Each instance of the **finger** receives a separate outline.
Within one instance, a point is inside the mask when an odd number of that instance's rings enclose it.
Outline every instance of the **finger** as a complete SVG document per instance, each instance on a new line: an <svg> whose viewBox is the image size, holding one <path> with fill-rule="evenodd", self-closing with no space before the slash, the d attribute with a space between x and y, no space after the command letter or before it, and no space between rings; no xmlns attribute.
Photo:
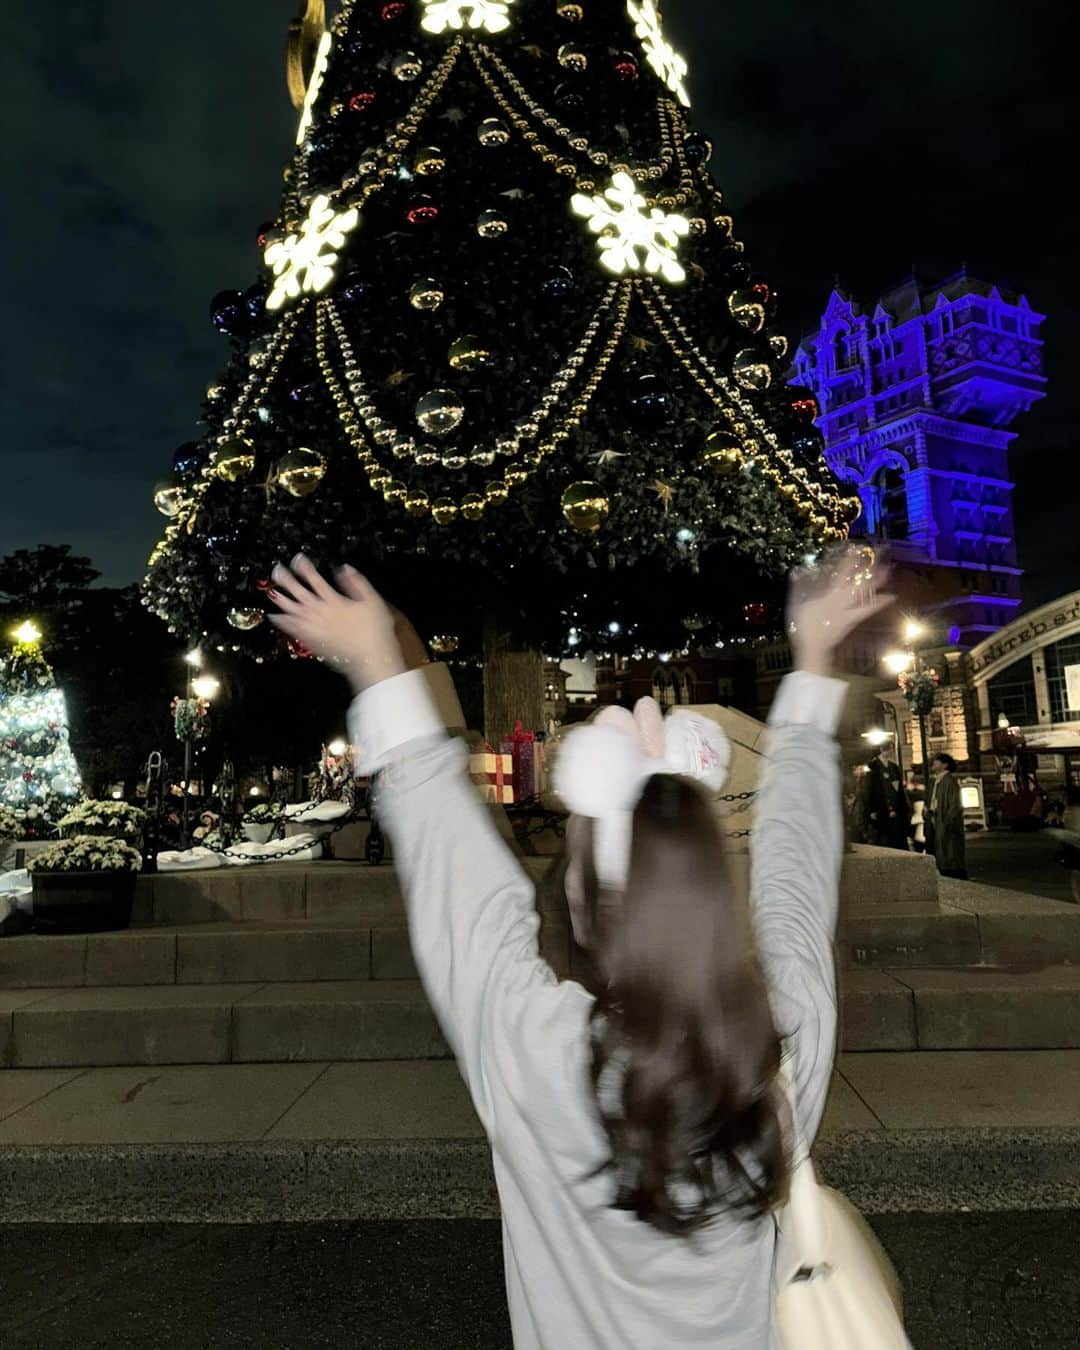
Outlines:
<svg viewBox="0 0 1080 1350"><path fill-rule="evenodd" d="M298 612L302 609L302 605L283 591L272 588L267 593L269 599L281 610L289 613Z"/></svg>
<svg viewBox="0 0 1080 1350"><path fill-rule="evenodd" d="M335 576L340 590L351 599L362 602L370 602L378 598L378 593L365 576L351 566L347 565L340 568Z"/></svg>
<svg viewBox="0 0 1080 1350"><path fill-rule="evenodd" d="M290 598L293 602L302 603L312 598L312 593L290 569L282 564L276 564L271 573L271 578L279 592Z"/></svg>
<svg viewBox="0 0 1080 1350"><path fill-rule="evenodd" d="M291 566L293 573L303 581L316 595L325 600L333 598L334 592L332 588L312 562L304 554L300 553L292 561Z"/></svg>
<svg viewBox="0 0 1080 1350"><path fill-rule="evenodd" d="M304 640L302 634L307 631L307 626L292 615L286 614L272 614L267 617L271 624L289 637L303 641L305 646L310 646L310 642Z"/></svg>

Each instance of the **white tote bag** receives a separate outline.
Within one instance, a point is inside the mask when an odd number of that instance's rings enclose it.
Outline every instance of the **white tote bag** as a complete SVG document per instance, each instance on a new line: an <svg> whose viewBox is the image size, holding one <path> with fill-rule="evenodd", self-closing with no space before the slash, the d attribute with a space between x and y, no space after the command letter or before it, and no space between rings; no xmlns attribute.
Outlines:
<svg viewBox="0 0 1080 1350"><path fill-rule="evenodd" d="M900 1285L889 1258L862 1216L842 1195L818 1181L795 1115L794 1096L785 1066L778 1081L787 1098L794 1141L789 1199L775 1214L777 1232L772 1281L774 1337L781 1350L912 1350L903 1326Z"/></svg>

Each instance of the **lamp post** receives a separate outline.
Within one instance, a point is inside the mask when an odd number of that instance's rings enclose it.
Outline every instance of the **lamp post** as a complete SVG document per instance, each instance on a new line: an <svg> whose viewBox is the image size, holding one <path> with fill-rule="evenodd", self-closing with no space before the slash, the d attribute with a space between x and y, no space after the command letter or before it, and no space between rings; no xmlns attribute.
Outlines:
<svg viewBox="0 0 1080 1350"><path fill-rule="evenodd" d="M186 689L186 700L197 699L211 701L220 688L220 682L212 675L194 673L201 670L203 658L201 651L196 647L185 654L184 660L187 668ZM190 803L194 750L194 721L189 716L187 733L184 738L183 840L185 848L191 847Z"/></svg>
<svg viewBox="0 0 1080 1350"><path fill-rule="evenodd" d="M927 636L927 627L918 620L908 619L904 625L903 636L907 649L887 653L883 659L886 668L898 677L911 673L917 676L923 674L925 667L919 642ZM917 704L916 713L918 722L924 782L928 776L929 757L925 711L921 698Z"/></svg>

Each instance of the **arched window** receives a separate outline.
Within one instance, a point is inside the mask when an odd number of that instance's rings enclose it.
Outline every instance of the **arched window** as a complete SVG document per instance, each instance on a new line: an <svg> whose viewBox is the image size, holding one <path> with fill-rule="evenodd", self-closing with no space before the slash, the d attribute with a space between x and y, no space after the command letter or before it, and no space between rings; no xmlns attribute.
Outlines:
<svg viewBox="0 0 1080 1350"><path fill-rule="evenodd" d="M653 688L653 696L662 709L666 710L675 706L678 700L678 694L674 672L668 667L658 667L654 672L652 684Z"/></svg>
<svg viewBox="0 0 1080 1350"><path fill-rule="evenodd" d="M900 468L889 466L881 469L873 479L877 494L879 506L876 532L887 539L901 540L909 538L909 522L905 475Z"/></svg>

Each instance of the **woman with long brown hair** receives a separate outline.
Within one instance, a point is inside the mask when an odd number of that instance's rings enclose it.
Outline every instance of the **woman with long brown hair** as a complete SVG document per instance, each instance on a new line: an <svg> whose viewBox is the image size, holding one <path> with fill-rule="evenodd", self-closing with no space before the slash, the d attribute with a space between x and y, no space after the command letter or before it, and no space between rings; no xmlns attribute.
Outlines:
<svg viewBox="0 0 1080 1350"><path fill-rule="evenodd" d="M382 772L381 817L394 841L417 966L491 1142L502 1208L507 1286L516 1350L767 1350L770 1343L771 1210L784 1199L788 1172L786 1098L776 1087L783 1045L800 1135L814 1138L833 1067L836 1026L833 944L843 833L835 729L846 687L831 677L833 651L858 622L885 607L862 558L847 554L800 575L792 590L788 621L797 670L784 681L772 710L768 765L756 807L749 898L733 878L708 792L723 780L728 748L711 723L684 712L665 718L648 702L633 716L613 710L566 737L557 773L560 792L574 812L567 886L577 932L593 959L591 987L558 979L540 956L533 888L464 774L464 747L446 736L421 671L409 670L391 612L363 577L345 568L331 587L303 557L274 572L277 626L344 671L358 694L350 719L362 770Z"/></svg>

